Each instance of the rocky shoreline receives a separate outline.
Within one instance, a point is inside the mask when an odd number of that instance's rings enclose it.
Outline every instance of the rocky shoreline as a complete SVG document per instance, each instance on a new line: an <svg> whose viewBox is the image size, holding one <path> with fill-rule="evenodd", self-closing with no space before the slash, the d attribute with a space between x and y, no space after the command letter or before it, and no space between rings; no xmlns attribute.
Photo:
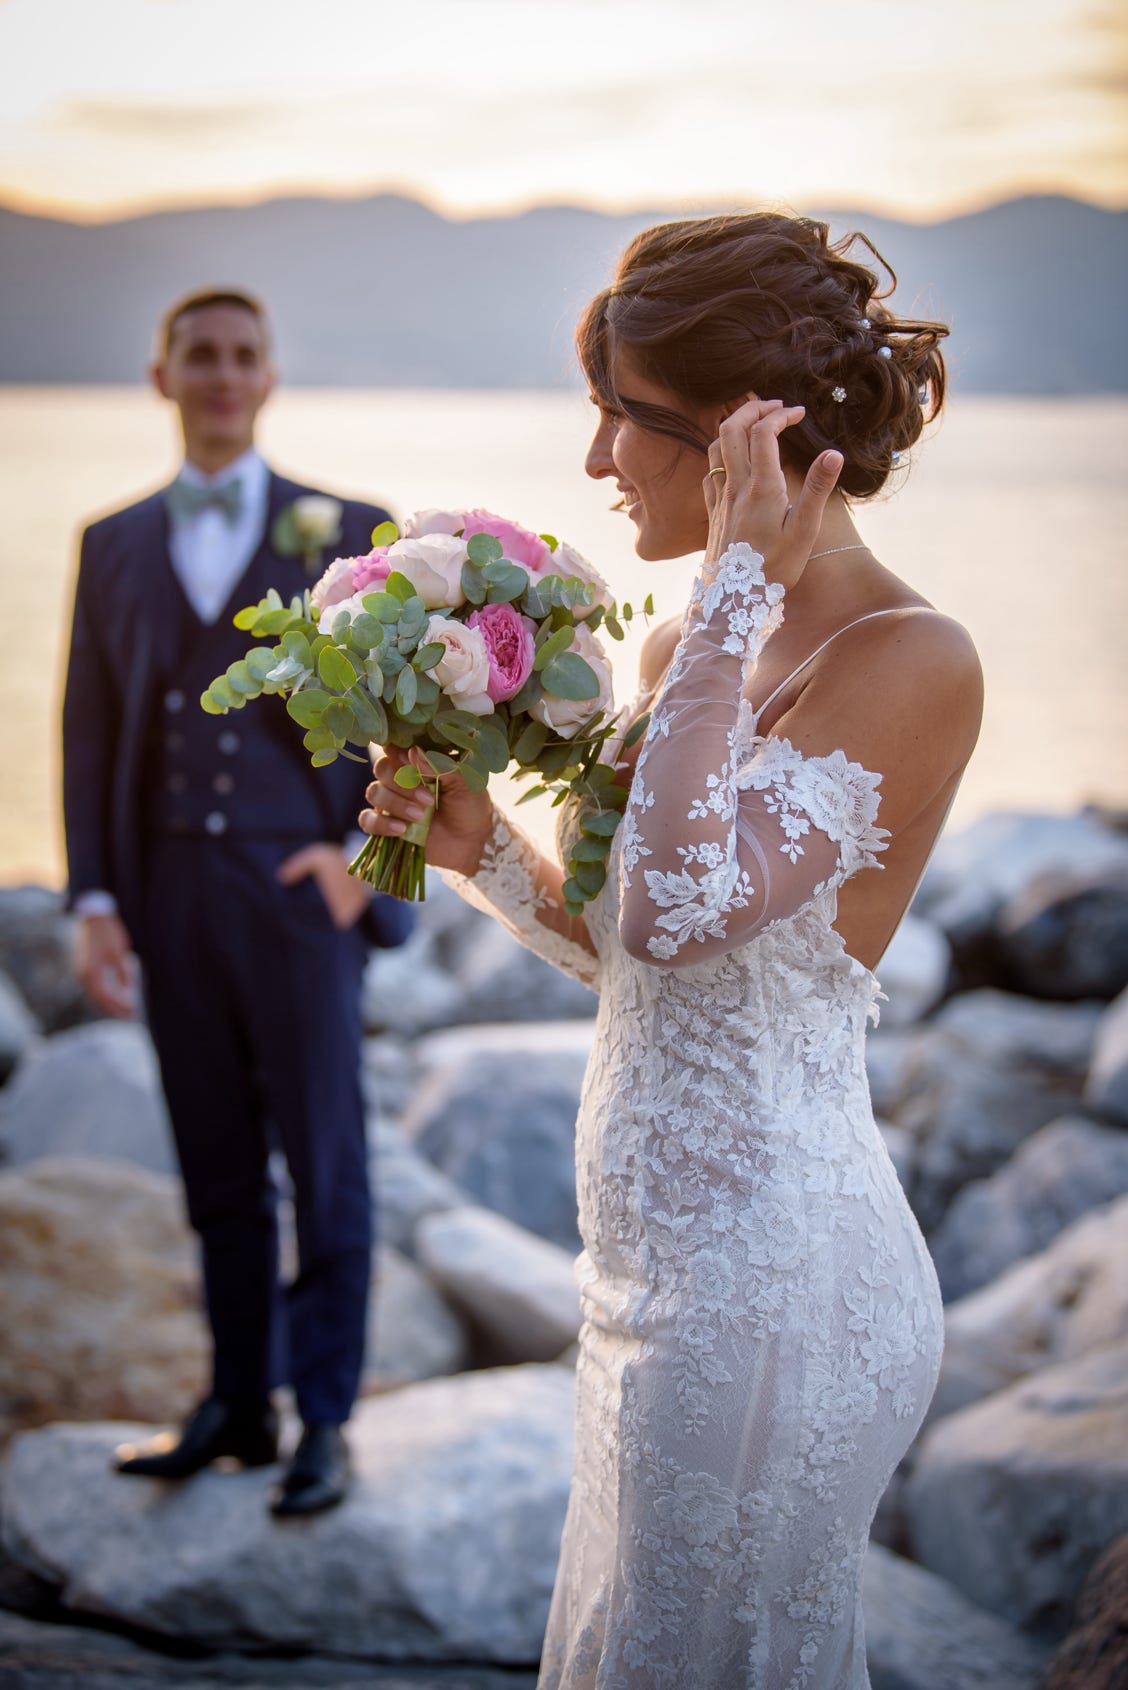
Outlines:
<svg viewBox="0 0 1128 1690"><path fill-rule="evenodd" d="M0 1436L7 1451L0 1483L0 1683L33 1690L155 1684L367 1685L527 1690L534 1682L570 1472L576 1247L572 1131L596 1002L434 881L410 946L374 956L366 979L366 1078L380 1232L364 1393L351 1429L359 1482L344 1508L287 1532L263 1512L270 1473L209 1471L181 1488L121 1482L109 1472L109 1451L132 1431L183 1412L204 1388L206 1353L193 1240L185 1225L151 1047L143 1027L92 1020L69 974L70 930L56 894L36 887L0 889ZM879 973L886 999L867 1048L872 1095L889 1151L933 1252L947 1305L946 1360L927 1425L882 1499L864 1589L873 1690L1109 1690L1128 1681L1128 833L1124 817L1088 811L1072 816L994 815L944 839Z"/></svg>

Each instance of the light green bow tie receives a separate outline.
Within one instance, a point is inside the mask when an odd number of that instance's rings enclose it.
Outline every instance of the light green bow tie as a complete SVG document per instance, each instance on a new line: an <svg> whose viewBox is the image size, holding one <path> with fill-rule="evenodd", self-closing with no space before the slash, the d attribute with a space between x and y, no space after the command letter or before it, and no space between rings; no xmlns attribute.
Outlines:
<svg viewBox="0 0 1128 1690"><path fill-rule="evenodd" d="M234 525L242 513L245 504L242 480L237 477L219 486L202 486L179 478L166 491L166 503L172 522L179 523L191 521L209 507L219 510L229 525Z"/></svg>

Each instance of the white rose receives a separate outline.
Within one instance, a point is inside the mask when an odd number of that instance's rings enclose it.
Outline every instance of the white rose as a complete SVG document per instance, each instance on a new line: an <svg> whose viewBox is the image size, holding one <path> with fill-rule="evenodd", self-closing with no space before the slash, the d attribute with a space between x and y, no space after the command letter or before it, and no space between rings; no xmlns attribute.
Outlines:
<svg viewBox="0 0 1128 1690"><path fill-rule="evenodd" d="M563 738L570 738L599 708L610 714L613 698L611 669L603 649L588 629L581 623L575 626L573 642L568 650L582 658L594 671L599 689L597 698L578 700L564 699L547 692L530 709L529 714Z"/></svg>
<svg viewBox="0 0 1128 1690"><path fill-rule="evenodd" d="M353 566L356 560L352 558L338 558L332 561L311 591L311 604L323 612L326 607L352 595L353 575Z"/></svg>
<svg viewBox="0 0 1128 1690"><path fill-rule="evenodd" d="M343 508L340 501L325 495L312 494L303 496L295 500L291 508L295 528L301 542L308 547L324 547L336 542L341 532L341 519Z"/></svg>
<svg viewBox="0 0 1128 1690"><path fill-rule="evenodd" d="M495 706L487 691L490 672L488 651L481 631L449 618L432 615L420 643L440 642L445 648L445 654L430 672L444 693L455 707L480 716L492 714Z"/></svg>
<svg viewBox="0 0 1128 1690"><path fill-rule="evenodd" d="M584 557L564 542L559 542L550 562L546 566L547 571L559 575L565 579L574 577L579 579L590 589L591 603L586 605L581 604L574 607L573 614L577 621L586 620L598 604L609 610L615 601L607 585Z"/></svg>
<svg viewBox="0 0 1128 1690"><path fill-rule="evenodd" d="M468 556L466 545L453 535L438 532L394 542L387 553L392 568L407 577L427 610L442 607L457 608L466 602L461 583L461 570Z"/></svg>
<svg viewBox="0 0 1128 1690"><path fill-rule="evenodd" d="M363 601L365 597L380 590L379 585L374 584L367 587L362 591L321 609L318 624L319 631L331 635L338 619L343 613L347 614L351 625L361 614L367 614Z"/></svg>
<svg viewBox="0 0 1128 1690"><path fill-rule="evenodd" d="M461 531L464 525L464 512L432 508L418 511L407 518L403 528L403 537L414 538L434 534L455 535Z"/></svg>

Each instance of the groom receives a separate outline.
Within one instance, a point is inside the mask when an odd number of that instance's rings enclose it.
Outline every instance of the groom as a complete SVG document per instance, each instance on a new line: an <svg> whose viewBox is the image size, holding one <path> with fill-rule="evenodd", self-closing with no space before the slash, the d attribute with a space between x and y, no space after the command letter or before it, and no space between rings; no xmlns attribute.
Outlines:
<svg viewBox="0 0 1128 1690"><path fill-rule="evenodd" d="M201 1238L205 1294L215 1353L211 1392L178 1435L117 1452L120 1472L183 1479L223 1455L257 1466L278 1458L278 1425L269 1392L284 1380L293 1384L304 1432L270 1504L277 1515L309 1514L340 1502L348 1485L348 1457L342 1430L356 1395L363 1356L372 1240L360 1068L360 983L368 943L398 945L411 924L404 905L376 897L347 873L343 842L354 825L370 771L346 760L316 771L280 699L217 718L199 708L199 695L250 643L231 623L235 611L276 587L286 599L308 587L333 556L365 553L382 508L327 499L274 473L254 449L255 422L275 383L267 315L254 297L215 289L188 296L165 313L151 379L178 412L186 458L172 485L93 524L83 533L63 715L64 807L71 903L79 919L76 968L90 999L109 1015L135 1013L135 956L185 1187L189 1219ZM283 1296L278 1283L276 1195L268 1161L274 1148L284 1155L293 1189L299 1271Z"/></svg>

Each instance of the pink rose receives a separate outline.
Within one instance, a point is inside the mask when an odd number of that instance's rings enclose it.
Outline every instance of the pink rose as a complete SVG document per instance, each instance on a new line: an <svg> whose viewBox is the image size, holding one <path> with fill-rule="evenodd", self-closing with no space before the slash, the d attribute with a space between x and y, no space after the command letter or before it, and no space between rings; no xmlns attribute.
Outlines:
<svg viewBox="0 0 1128 1690"><path fill-rule="evenodd" d="M467 618L467 626L478 629L483 636L489 660L488 694L495 703L509 700L519 692L533 669L536 624L529 618L520 614L510 603L484 604Z"/></svg>
<svg viewBox="0 0 1128 1690"><path fill-rule="evenodd" d="M311 591L311 604L321 611L352 596L356 589L354 582L354 568L366 560L355 558L337 558L331 562Z"/></svg>
<svg viewBox="0 0 1128 1690"><path fill-rule="evenodd" d="M500 542L504 557L527 569L531 576L543 574L553 557L547 544L536 535L515 523L481 510L471 510L463 514L464 527L463 537L467 542L477 533L489 534Z"/></svg>
<svg viewBox="0 0 1128 1690"><path fill-rule="evenodd" d="M393 567L388 558L388 547L380 547L373 550L367 557L355 560L353 570L354 591L359 592L375 585L377 590L383 587Z"/></svg>

